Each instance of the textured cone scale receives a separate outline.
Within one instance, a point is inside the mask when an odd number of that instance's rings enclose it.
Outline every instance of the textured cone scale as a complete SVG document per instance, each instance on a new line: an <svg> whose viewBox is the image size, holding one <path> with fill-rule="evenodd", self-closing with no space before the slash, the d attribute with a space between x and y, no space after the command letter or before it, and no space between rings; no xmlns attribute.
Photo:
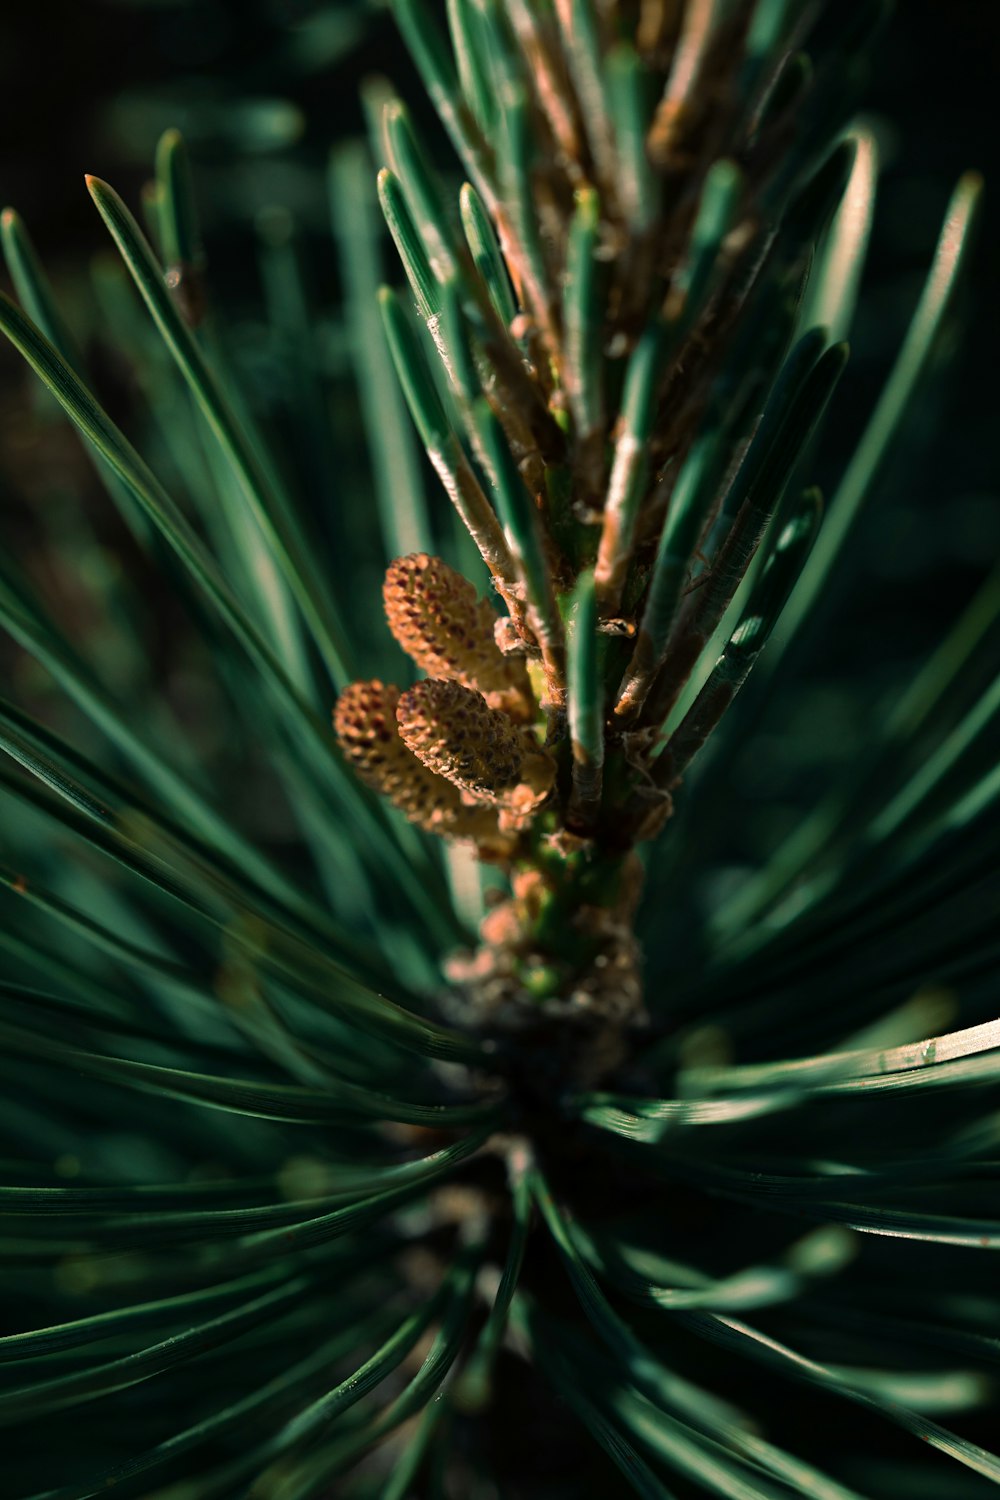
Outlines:
<svg viewBox="0 0 1000 1500"><path fill-rule="evenodd" d="M396 721L396 710L400 695L398 687L375 680L351 683L339 698L334 711L334 726L341 748L360 779L387 798L416 826L441 835L496 844L498 837L496 815L483 807L475 807L463 802L459 789L420 761L401 740Z"/></svg>
<svg viewBox="0 0 1000 1500"><path fill-rule="evenodd" d="M504 805L535 803L550 789L555 768L528 732L515 726L506 715L490 707L481 693L456 682L430 678L413 686L398 699L397 720L402 740L426 766L473 796Z"/></svg>
<svg viewBox="0 0 1000 1500"><path fill-rule="evenodd" d="M503 655L495 643L495 617L487 602L478 598L473 585L441 559L426 553L416 553L396 559L388 568L382 590L387 621L397 641L418 666L434 678L452 680L481 692L491 708L500 709L519 722L528 722L534 715L531 689L524 661Z"/></svg>

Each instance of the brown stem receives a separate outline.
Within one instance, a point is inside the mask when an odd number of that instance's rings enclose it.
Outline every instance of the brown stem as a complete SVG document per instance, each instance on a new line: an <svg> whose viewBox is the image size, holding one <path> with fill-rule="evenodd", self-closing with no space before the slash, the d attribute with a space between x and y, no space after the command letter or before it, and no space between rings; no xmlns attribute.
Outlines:
<svg viewBox="0 0 1000 1500"><path fill-rule="evenodd" d="M571 181L580 180L582 148L578 110L563 62L534 7L525 0L508 0L507 8L514 33L526 64L526 70L539 106L549 125L555 143L564 158L564 164Z"/></svg>

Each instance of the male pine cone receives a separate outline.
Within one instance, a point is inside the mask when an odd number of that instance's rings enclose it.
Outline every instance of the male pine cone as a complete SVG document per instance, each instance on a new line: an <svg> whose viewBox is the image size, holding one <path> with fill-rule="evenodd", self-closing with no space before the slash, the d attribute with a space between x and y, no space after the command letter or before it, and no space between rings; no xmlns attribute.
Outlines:
<svg viewBox="0 0 1000 1500"><path fill-rule="evenodd" d="M391 801L413 823L424 830L447 837L471 839L490 846L498 840L497 816L490 808L466 804L457 786L428 767L402 742L395 715L400 696L398 687L377 680L353 682L341 694L334 711L334 728L343 753L361 780Z"/></svg>
<svg viewBox="0 0 1000 1500"><path fill-rule="evenodd" d="M539 803L552 787L555 768L551 758L539 748L530 732L514 724L505 714L489 706L482 693L457 681L429 679L419 682L402 694L397 707L397 720L403 743L431 770L478 799L526 812Z"/></svg>
<svg viewBox="0 0 1000 1500"><path fill-rule="evenodd" d="M454 681L483 694L488 705L520 723L530 722L535 715L532 692L525 664L520 658L504 656L496 644L494 632L495 617L487 601L479 599L472 584L440 558L424 553L414 553L394 560L387 569L383 589L385 613L392 633L402 648L429 677Z"/></svg>

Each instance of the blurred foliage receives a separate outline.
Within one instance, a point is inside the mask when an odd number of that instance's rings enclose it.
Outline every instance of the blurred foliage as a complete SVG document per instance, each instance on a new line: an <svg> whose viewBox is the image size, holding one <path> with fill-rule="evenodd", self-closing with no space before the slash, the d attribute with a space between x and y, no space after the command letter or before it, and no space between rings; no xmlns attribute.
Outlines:
<svg viewBox="0 0 1000 1500"><path fill-rule="evenodd" d="M331 237L327 150L367 129L358 81L386 71L411 101L420 90L385 11L372 5L121 3L7 8L0 23L5 90L19 139L0 154L5 191L31 224L67 318L63 351L156 475L150 479L107 425L87 459L54 401L5 356L0 438L4 509L4 693L3 868L0 1412L12 1426L11 1497L70 1500L105 1491L195 1500L212 1495L530 1497L639 1494L723 1496L965 1500L995 1485L995 1366L1000 1324L995 1288L996 838L987 818L997 759L995 580L962 615L1000 553L991 388L997 284L981 251L895 455L860 519L808 643L739 699L719 751L705 755L651 870L642 924L660 1040L607 1097L554 1091L529 1157L510 1147L521 1105L477 1096L489 1060L474 1038L434 1018L439 959L464 937L482 893L409 829L384 816L327 754L328 678L382 670L389 649L379 598L389 513L372 488L435 481L421 458L402 478L364 452L373 417L356 382L365 280L400 279L365 212L363 147L337 160ZM813 468L829 494L868 418L916 303L953 178L998 150L980 131L1000 34L991 6L901 5L866 97L885 167L848 375ZM191 145L212 319L196 342L214 380L182 380L78 187L79 172L100 165L161 238L163 198L143 190L161 128L180 123ZM276 560L290 539L298 578L318 572L319 656L302 628L303 598ZM451 189L459 180L427 101L414 107ZM442 504L429 522L441 551L469 563ZM382 385L385 450L398 458L399 404ZM94 412L59 367L57 385L78 419ZM794 855L814 838L813 883L796 884ZM218 449L219 412L252 437ZM352 1406L360 1360L380 1392ZM54 57L45 98L25 59ZM385 1418L399 1435L335 1480L377 1442ZM470 1362L431 1399L463 1343ZM995 246L996 209L988 195L984 237ZM200 581L179 557L192 534Z"/></svg>

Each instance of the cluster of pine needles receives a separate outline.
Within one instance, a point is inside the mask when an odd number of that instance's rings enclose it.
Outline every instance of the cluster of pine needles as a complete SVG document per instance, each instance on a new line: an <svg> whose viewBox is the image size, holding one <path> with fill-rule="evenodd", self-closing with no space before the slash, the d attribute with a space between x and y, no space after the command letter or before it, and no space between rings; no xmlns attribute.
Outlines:
<svg viewBox="0 0 1000 1500"><path fill-rule="evenodd" d="M92 504L41 522L56 577L72 575L77 623L4 544L0 619L42 717L1 698L0 1377L4 1497L67 1500L110 1494L174 1500L461 1500L714 1495L736 1500L861 1500L984 1495L1000 1480L1000 1459L978 1443L996 1387L1000 1310L989 1252L997 1250L996 806L1000 579L995 572L871 731L864 752L739 880L716 878L730 770L771 696L800 682L810 634L869 497L952 328L980 185L961 179L898 360L825 504L816 485L818 439L842 373L874 209L877 139L852 121L885 16L879 0L447 0L394 0L396 19L463 172L459 187L384 83L366 87L380 201L408 286L379 290L368 150L354 143L333 152L330 193L352 375L371 447L372 489L304 489L260 414L215 311L187 152L176 130L162 137L141 223L103 180L87 183L117 253L94 264L93 298L131 384L126 436L16 212L2 216L3 249L18 301L0 302L0 326L45 386L35 420L75 427L115 516L128 566L114 566ZM287 214L259 221L262 274L305 451L325 451L331 404ZM195 712L148 653L148 588L178 626Z"/></svg>

